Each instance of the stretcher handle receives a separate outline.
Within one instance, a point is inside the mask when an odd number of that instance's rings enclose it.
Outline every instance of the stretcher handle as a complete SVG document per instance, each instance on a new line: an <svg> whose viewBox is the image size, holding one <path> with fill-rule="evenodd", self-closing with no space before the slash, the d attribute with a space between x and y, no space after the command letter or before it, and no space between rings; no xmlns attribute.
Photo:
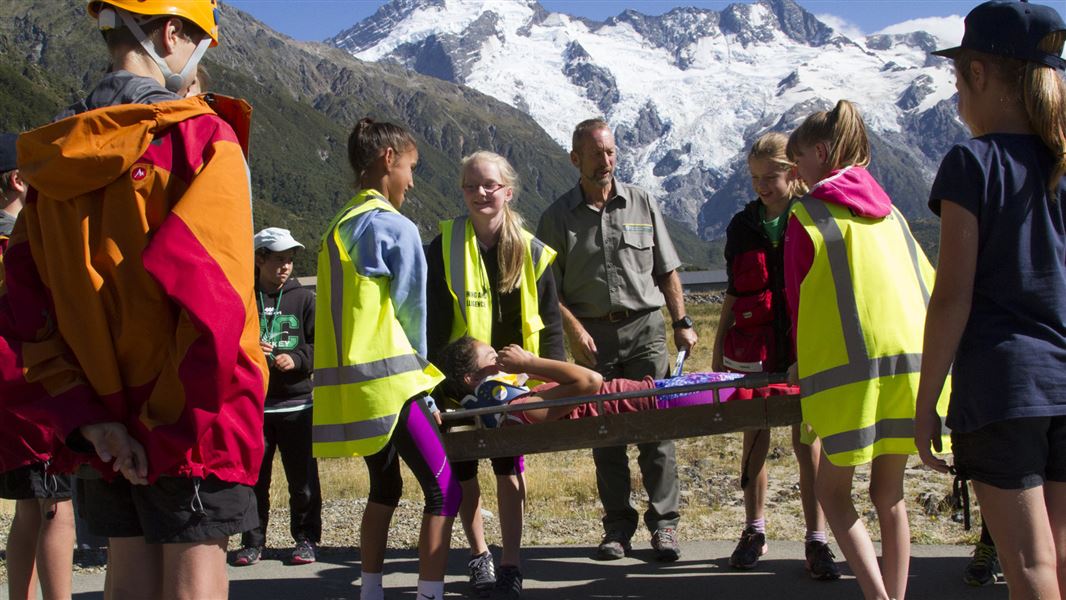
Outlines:
<svg viewBox="0 0 1066 600"><path fill-rule="evenodd" d="M644 397L656 397L661 395L690 393L727 388L761 388L772 384L787 383L787 373L760 373L747 375L734 380L693 384L675 387L628 391L609 394L557 399L534 402L441 412L442 421L460 420L490 414L503 414L543 408L566 406L574 406L593 402Z"/></svg>

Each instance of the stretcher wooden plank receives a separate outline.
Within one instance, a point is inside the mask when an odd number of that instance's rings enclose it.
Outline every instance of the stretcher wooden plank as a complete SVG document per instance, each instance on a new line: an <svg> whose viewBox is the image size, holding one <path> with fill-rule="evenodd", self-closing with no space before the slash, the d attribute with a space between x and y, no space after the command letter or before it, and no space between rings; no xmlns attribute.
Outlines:
<svg viewBox="0 0 1066 600"><path fill-rule="evenodd" d="M443 434L449 460L458 461L621 445L768 428L795 424L801 422L800 396L776 396L767 398L618 414L489 429L454 428Z"/></svg>

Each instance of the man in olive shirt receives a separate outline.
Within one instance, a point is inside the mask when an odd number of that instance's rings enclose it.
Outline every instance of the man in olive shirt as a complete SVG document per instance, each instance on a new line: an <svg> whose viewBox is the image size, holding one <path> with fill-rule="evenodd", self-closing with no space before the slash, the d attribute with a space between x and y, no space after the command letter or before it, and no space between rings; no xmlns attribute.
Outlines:
<svg viewBox="0 0 1066 600"><path fill-rule="evenodd" d="M560 308L571 351L578 363L596 370L606 378L665 377L668 367L665 326L661 311L664 301L672 318L676 347L693 348L698 338L686 313L677 267L681 265L656 203L643 190L614 180L616 149L613 134L604 119L589 119L579 124L573 133L571 159L580 172L580 183L553 203L542 215L536 236L559 253L553 267L560 297ZM679 520L677 471L673 441L640 444L638 462L651 504L643 516L659 560L674 561L680 556L675 529ZM603 519L605 534L596 554L600 560L618 559L631 553L630 539L637 529L638 513L630 504L630 475L626 446L593 449L599 494L606 514Z"/></svg>

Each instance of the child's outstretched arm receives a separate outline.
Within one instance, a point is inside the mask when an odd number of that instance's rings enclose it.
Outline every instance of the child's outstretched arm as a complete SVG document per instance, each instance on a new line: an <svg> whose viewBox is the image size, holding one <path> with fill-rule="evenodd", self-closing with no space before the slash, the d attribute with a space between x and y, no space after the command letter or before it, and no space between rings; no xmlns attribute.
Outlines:
<svg viewBox="0 0 1066 600"><path fill-rule="evenodd" d="M519 401L523 403L591 395L599 392L602 386L603 380L600 374L577 364L538 357L519 346L512 344L498 352L497 363L500 369L507 372L518 373L524 372L536 379L557 382L558 386L541 393L522 397ZM536 422L559 419L572 411L572 407L554 407L552 408L523 411L528 420Z"/></svg>

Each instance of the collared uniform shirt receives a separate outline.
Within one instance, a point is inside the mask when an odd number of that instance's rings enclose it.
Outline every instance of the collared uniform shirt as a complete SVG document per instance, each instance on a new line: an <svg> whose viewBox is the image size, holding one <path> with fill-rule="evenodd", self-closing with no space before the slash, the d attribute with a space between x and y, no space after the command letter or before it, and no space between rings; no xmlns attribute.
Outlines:
<svg viewBox="0 0 1066 600"><path fill-rule="evenodd" d="M643 189L615 181L615 196L608 200L601 212L586 204L580 186L576 186L553 203L542 215L536 236L559 253L552 267L561 298L577 318L597 318L622 309L636 311L662 308L665 300L656 283L657 278L678 268L681 262L667 231L657 203Z"/></svg>

